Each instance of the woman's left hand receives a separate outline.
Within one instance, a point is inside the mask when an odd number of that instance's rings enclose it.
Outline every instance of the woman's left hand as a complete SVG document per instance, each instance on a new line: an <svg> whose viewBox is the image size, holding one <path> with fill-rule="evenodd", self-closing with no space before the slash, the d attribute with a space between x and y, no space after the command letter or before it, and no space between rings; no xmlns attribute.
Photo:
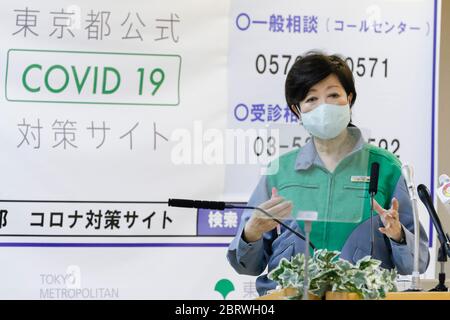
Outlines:
<svg viewBox="0 0 450 320"><path fill-rule="evenodd" d="M399 242L402 240L403 236L402 226L399 219L399 215L398 211L399 207L399 203L397 199L393 197L391 204L391 209L387 210L381 207L374 198L374 209L380 216L384 226L379 228L379 231L395 241Z"/></svg>

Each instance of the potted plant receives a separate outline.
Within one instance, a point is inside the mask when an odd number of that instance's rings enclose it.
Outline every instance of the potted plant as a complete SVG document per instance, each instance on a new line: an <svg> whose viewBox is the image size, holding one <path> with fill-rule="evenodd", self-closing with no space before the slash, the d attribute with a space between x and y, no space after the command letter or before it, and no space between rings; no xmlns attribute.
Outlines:
<svg viewBox="0 0 450 320"><path fill-rule="evenodd" d="M322 299L376 299L385 298L387 292L396 291L396 287L395 280L397 275L395 270L388 270L380 267L381 262L368 256L361 259L354 265L343 259L339 258L340 252L323 249L316 250L309 260L308 273L308 288L310 295L318 297ZM305 258L303 254L298 254L290 259L283 258L280 262L277 268L273 269L268 275L269 279L276 281L282 289L291 289L290 298L297 299L302 298L303 291Z"/></svg>

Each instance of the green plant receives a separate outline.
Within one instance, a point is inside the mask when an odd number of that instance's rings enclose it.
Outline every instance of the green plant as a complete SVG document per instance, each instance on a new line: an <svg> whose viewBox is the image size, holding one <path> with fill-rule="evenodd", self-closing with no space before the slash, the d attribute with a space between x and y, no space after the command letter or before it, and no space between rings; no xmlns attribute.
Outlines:
<svg viewBox="0 0 450 320"><path fill-rule="evenodd" d="M308 272L309 272L308 288L309 292L319 297L323 297L327 291L338 292L350 292L357 293L362 299L377 299L384 298L387 292L396 291L396 287L395 280L397 275L395 270L388 270L380 267L381 262L368 256L361 259L354 265L347 261L339 258L340 252L322 249L315 251L313 255L309 260ZM289 259L283 258L280 262L277 268L273 269L268 275L269 279L276 281L283 288L291 287L297 289L299 295L292 298L301 298L303 293L304 267L305 258L303 254L298 254Z"/></svg>

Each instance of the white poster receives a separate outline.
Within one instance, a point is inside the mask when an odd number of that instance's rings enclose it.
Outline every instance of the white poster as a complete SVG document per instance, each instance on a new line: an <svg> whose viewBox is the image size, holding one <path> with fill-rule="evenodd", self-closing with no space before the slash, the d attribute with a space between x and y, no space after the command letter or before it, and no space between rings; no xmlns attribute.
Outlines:
<svg viewBox="0 0 450 320"><path fill-rule="evenodd" d="M176 198L245 202L256 184L262 169L270 158L304 144L307 135L287 110L283 92L286 72L298 56L314 48L345 56L355 75L358 97L353 109L353 122L367 132L369 141L398 155L401 161L414 165L417 184L433 185L433 133L434 87L437 5L436 1L259 1L149 1L133 0L119 3L80 1L20 1L2 4L0 38L1 87L0 106L0 167L3 186L0 191L0 273L6 275L0 289L0 299L251 299L257 297L253 277L238 275L226 261L226 251L239 223L241 210L212 211L167 207L167 199ZM248 151L229 142L237 132L250 129ZM428 230L428 218L422 213L422 222ZM433 262L426 276L435 273Z"/></svg>

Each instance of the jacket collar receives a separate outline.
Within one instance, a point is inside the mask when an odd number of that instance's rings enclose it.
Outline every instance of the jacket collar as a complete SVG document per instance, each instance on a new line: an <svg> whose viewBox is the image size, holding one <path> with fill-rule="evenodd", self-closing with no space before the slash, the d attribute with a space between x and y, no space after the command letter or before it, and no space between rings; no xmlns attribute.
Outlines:
<svg viewBox="0 0 450 320"><path fill-rule="evenodd" d="M297 170L305 170L309 169L312 165L316 165L321 167L325 167L323 163L319 156L312 137L299 151L296 159L294 169ZM361 132L359 128L355 127L349 127L347 129L351 135L357 138L357 142L352 150L349 155L362 149L362 148L365 143L364 139Z"/></svg>

